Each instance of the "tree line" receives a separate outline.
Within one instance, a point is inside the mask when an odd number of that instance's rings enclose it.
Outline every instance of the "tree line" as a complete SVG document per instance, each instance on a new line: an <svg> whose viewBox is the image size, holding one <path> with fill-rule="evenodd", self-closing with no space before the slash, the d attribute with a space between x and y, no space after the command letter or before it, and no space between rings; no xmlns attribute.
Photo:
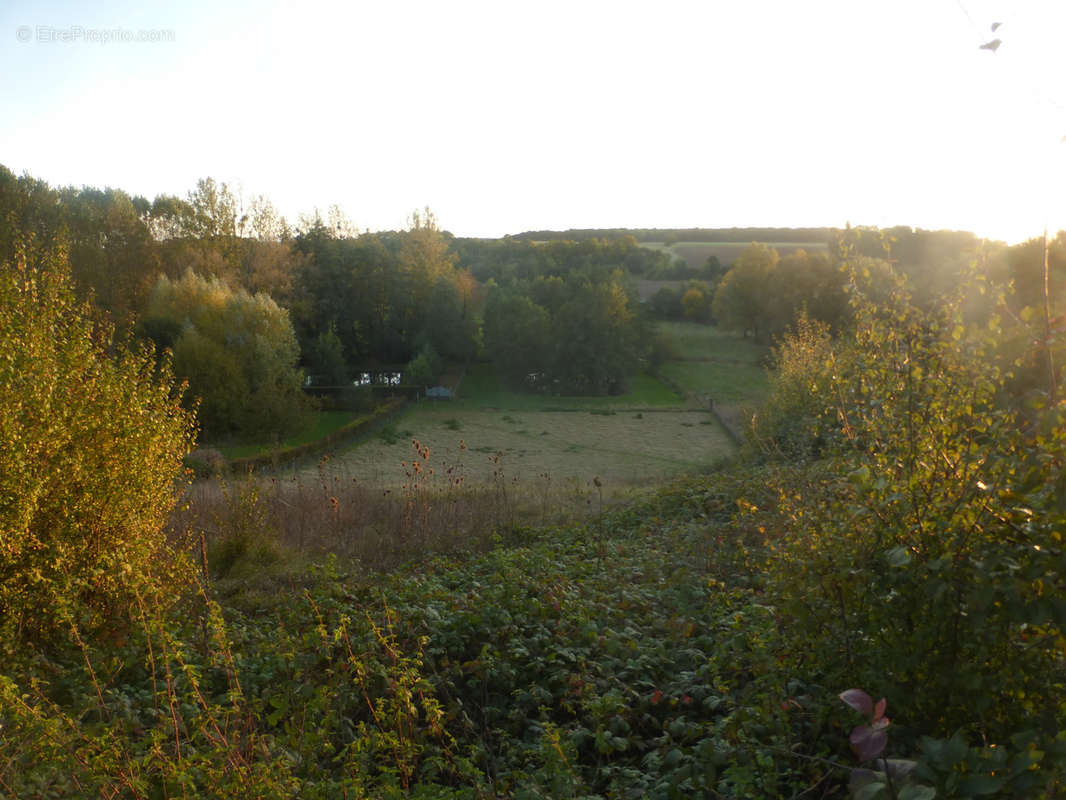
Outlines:
<svg viewBox="0 0 1066 800"><path fill-rule="evenodd" d="M402 370L422 384L436 380L444 365L499 353L495 324L484 330L485 298L496 293L523 291L541 278L565 279L564 292L577 292L602 314L578 313L558 303L539 306L568 326L573 347L552 370L552 385L583 393L614 391L639 364L637 306L614 272L641 271L663 260L635 243L557 243L544 249L505 241L477 247L442 230L429 210L413 213L405 230L358 233L336 208L290 225L265 197L244 200L226 184L204 178L186 197L160 196L151 201L116 189L54 188L43 181L0 167L0 257L11 264L26 240L67 262L77 292L110 318L120 336L151 341L160 352L172 351L174 372L188 384L187 403L198 408L200 425L208 436L275 433L297 426L307 404L300 387L308 379L334 385L348 383L354 372L378 367ZM608 346L620 341L630 343L623 360ZM524 369L542 371L541 359Z"/></svg>
<svg viewBox="0 0 1066 800"><path fill-rule="evenodd" d="M201 425L209 436L274 432L296 426L306 405L300 386L309 378L327 385L344 385L356 371L379 367L406 371L422 384L436 380L445 364L491 358L506 383L528 390L574 393L618 393L651 357L650 317L683 318L720 324L771 343L792 326L800 312L838 329L850 314L840 264L846 258L873 275L907 274L917 298L936 299L975 261L993 279L1013 282L1012 312L1037 304L1043 289L1043 245L1038 240L1009 248L962 232L891 229L732 229L731 237L785 235L792 241L832 234L831 247L779 256L770 244L752 245L727 269L710 261L697 275L680 275L670 254L641 246L635 234L587 236L580 230L540 240L529 234L495 240L457 238L442 229L429 210L413 213L405 230L358 233L337 207L290 224L264 196L245 199L225 184L204 178L184 197L162 195L150 201L113 188L57 188L0 166L0 257L12 263L22 241L62 250L79 294L107 314L121 335L147 340L174 353L174 369L188 384L189 403L198 402ZM1051 294L1066 287L1066 236L1061 234L1049 246ZM691 278L688 283L664 287L644 305L637 300L634 279ZM700 229L722 239L725 229Z"/></svg>
<svg viewBox="0 0 1066 800"><path fill-rule="evenodd" d="M756 241L771 242L800 242L823 243L832 239L836 232L834 228L733 227L729 228L719 228L583 229L569 229L565 231L554 231L546 230L522 232L511 237L516 239L538 241L583 241L589 239L612 240L631 237L640 242L723 242L744 243Z"/></svg>

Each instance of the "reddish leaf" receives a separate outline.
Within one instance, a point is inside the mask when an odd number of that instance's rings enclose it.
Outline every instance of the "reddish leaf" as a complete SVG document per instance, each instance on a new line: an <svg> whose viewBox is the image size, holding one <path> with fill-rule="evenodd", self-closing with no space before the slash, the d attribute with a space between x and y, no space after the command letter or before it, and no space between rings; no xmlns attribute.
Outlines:
<svg viewBox="0 0 1066 800"><path fill-rule="evenodd" d="M860 761L872 760L881 754L887 743L887 733L882 729L876 729L864 725L855 727L849 738L853 752Z"/></svg>
<svg viewBox="0 0 1066 800"><path fill-rule="evenodd" d="M864 691L860 689L850 689L841 693L839 696L841 700L867 717L871 716L873 712L873 702L871 697Z"/></svg>
<svg viewBox="0 0 1066 800"><path fill-rule="evenodd" d="M877 703L874 709L872 719L875 722L879 720L883 717L886 707L886 701L883 697Z"/></svg>

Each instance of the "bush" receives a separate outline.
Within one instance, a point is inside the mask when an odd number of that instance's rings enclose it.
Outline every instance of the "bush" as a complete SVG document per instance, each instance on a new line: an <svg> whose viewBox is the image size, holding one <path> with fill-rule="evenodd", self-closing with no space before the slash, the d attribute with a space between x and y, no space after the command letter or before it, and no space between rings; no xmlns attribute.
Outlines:
<svg viewBox="0 0 1066 800"><path fill-rule="evenodd" d="M0 637L5 641L43 641L48 634L72 624L91 631L161 591L175 568L161 529L175 502L175 482L194 435L193 415L182 409L166 358L158 365L150 350L130 351L111 341L112 329L95 319L90 307L76 300L64 252L31 251L0 267L0 531Z"/></svg>
<svg viewBox="0 0 1066 800"><path fill-rule="evenodd" d="M192 471L194 477L199 479L213 477L223 474L228 468L228 464L222 453L216 449L208 448L202 448L191 451L182 461L186 469Z"/></svg>
<svg viewBox="0 0 1066 800"><path fill-rule="evenodd" d="M1057 733L1062 716L1066 676L1061 650L1066 621L1066 564L1060 533L1066 526L1066 485L1060 473L1066 458L1066 423L1061 408L1025 411L1010 405L1004 387L1011 377L997 367L996 349L1004 336L998 319L966 327L960 301L948 299L936 310L920 310L899 286L884 304L856 298L856 329L848 363L805 359L812 351L791 346L783 352L800 360L784 362L777 390L798 395L805 385L788 375L815 376L821 398L829 403L836 430L822 461L806 470L790 470L778 486L781 498L769 565L771 584L789 628L803 634L796 646L830 685L874 685L892 707L908 709L909 719L926 721L910 731L945 736L963 726L984 741L1002 744L1022 730L1036 730L1051 738Z"/></svg>
<svg viewBox="0 0 1066 800"><path fill-rule="evenodd" d="M827 439L832 437L837 420L832 383L833 365L846 360L846 348L831 340L828 325L810 319L801 313L794 329L785 335L773 352L773 368L771 374L771 391L769 399L752 419L750 430L751 437L764 451L791 459L803 459L820 456Z"/></svg>
<svg viewBox="0 0 1066 800"><path fill-rule="evenodd" d="M439 356L430 345L423 347L418 356L407 365L404 370L404 383L411 385L428 386L436 382L438 376L443 368L443 364Z"/></svg>

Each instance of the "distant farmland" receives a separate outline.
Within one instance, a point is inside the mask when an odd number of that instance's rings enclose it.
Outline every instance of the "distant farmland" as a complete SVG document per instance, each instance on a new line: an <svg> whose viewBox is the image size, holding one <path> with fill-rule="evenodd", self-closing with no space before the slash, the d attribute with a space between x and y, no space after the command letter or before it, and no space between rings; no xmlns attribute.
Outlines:
<svg viewBox="0 0 1066 800"><path fill-rule="evenodd" d="M671 245L667 245L661 242L640 242L641 246L646 248L665 251L685 261L692 267L702 267L711 255L717 256L720 263L724 266L731 264L741 252L751 244L750 242L681 242ZM823 242L766 242L767 245L774 248L783 256L801 249L809 251L827 250L827 244Z"/></svg>

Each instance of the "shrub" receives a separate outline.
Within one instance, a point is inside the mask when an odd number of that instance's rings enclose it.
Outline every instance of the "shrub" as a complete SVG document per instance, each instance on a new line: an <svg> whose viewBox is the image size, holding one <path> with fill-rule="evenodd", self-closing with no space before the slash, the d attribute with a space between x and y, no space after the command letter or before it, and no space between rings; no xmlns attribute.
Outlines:
<svg viewBox="0 0 1066 800"><path fill-rule="evenodd" d="M1061 652L1066 619L1066 566L1060 533L1066 525L1066 485L1059 470L1066 459L1066 427L1060 407L1025 412L1008 404L1004 387L1010 376L999 369L995 353L1003 334L995 317L967 328L961 310L965 287L934 310L917 309L900 286L881 304L857 297L853 356L847 363L824 364L818 380L826 382L836 421L836 438L821 463L805 471L791 470L780 484L779 531L769 565L773 587L791 629L804 632L802 649L829 683L875 685L894 707L906 706L925 725L916 732L946 735L963 726L986 741L1001 744L1023 728L1054 736L1064 709L1061 704L1066 678ZM785 381L778 389L800 391Z"/></svg>
<svg viewBox="0 0 1066 800"><path fill-rule="evenodd" d="M158 594L174 568L161 529L175 502L175 481L194 434L194 415L182 409L167 359L158 364L149 349L132 351L112 342L112 329L96 319L90 307L76 300L64 251L41 252L30 246L0 269L0 637L5 641L40 641L55 629L72 624L89 631L136 604L134 598Z"/></svg>
<svg viewBox="0 0 1066 800"><path fill-rule="evenodd" d="M828 326L801 314L793 330L787 333L773 352L774 369L771 373L771 392L768 400L751 421L751 438L765 451L792 459L818 456L837 422L832 383L833 367L845 357L842 346L831 339Z"/></svg>
<svg viewBox="0 0 1066 800"><path fill-rule="evenodd" d="M182 461L186 469L191 470L195 478L207 478L220 475L228 469L228 463L220 451L210 448L202 448L191 451Z"/></svg>

